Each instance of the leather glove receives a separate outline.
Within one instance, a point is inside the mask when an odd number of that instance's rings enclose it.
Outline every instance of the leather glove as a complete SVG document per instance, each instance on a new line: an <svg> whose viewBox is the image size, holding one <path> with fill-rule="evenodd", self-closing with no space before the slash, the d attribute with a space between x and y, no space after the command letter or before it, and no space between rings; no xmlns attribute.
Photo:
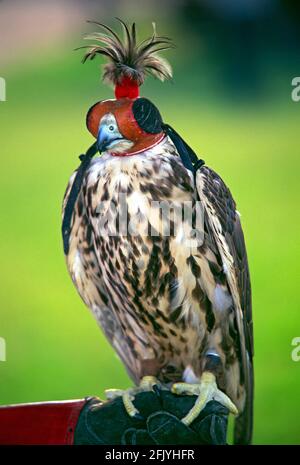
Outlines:
<svg viewBox="0 0 300 465"><path fill-rule="evenodd" d="M177 396L166 390L161 390L158 395L152 392L146 392L140 393L135 397L134 404L144 418L139 419L131 418L126 412L121 398L114 399L113 401L103 402L96 398L91 398L81 412L75 431L74 444L133 445L185 445L208 444L226 444L228 410L217 402L211 401L188 428L179 420L187 414L197 400L196 396Z"/></svg>

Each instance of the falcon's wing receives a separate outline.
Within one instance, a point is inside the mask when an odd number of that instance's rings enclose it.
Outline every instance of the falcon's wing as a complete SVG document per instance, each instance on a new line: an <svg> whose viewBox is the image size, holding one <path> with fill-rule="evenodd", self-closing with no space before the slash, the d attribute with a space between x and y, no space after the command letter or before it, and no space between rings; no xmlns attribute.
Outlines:
<svg viewBox="0 0 300 465"><path fill-rule="evenodd" d="M87 211L87 206L89 191L87 188L88 176L85 175L82 186L75 204L71 222L71 230L69 240L69 250L66 256L67 266L73 282L79 294L85 303L89 308L111 344L116 351L126 368L130 377L136 382L138 371L136 365L136 360L128 342L126 335L122 327L118 316L115 312L104 282L102 278L102 274L95 248L95 241L94 232ZM76 171L70 179L64 198L63 205L63 215L75 177Z"/></svg>
<svg viewBox="0 0 300 465"><path fill-rule="evenodd" d="M237 418L235 426L235 443L247 443L251 442L252 428L253 390L253 367L252 363L253 351L253 337L251 291L250 279L246 249L239 214L236 210L236 205L228 188L217 174L206 166L202 166L196 173L196 183L198 194L206 212L205 227L214 242L222 260L223 268L227 278L227 282L233 299L236 319L240 350L241 382L245 385L246 395L246 402L244 410Z"/></svg>

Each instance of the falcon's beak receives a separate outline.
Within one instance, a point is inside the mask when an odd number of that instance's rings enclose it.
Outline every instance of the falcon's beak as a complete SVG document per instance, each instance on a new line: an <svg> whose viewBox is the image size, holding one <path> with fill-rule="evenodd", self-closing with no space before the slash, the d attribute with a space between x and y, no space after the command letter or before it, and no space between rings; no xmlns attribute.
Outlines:
<svg viewBox="0 0 300 465"><path fill-rule="evenodd" d="M110 124L109 126L105 124L100 126L97 139L98 148L100 152L103 152L110 148L114 145L114 143L124 139L118 131L114 131L110 130L111 126Z"/></svg>

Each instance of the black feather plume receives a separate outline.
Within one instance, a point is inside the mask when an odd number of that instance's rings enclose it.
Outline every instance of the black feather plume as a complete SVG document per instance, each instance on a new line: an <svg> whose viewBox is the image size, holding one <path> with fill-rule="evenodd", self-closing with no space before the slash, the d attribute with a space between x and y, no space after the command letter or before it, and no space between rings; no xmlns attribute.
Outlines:
<svg viewBox="0 0 300 465"><path fill-rule="evenodd" d="M121 19L117 18L123 28L124 34L123 41L116 32L107 25L94 21L87 22L94 24L106 32L96 32L88 35L84 38L96 42L91 45L80 47L88 49L83 58L83 62L94 59L98 55L102 55L108 58L108 63L104 65L103 74L103 79L114 84L119 84L124 76L130 77L140 85L144 82L146 74L151 74L162 80L172 78L172 70L170 64L156 53L175 47L170 38L156 35L155 25L153 22L153 33L151 37L142 41L140 44L137 44L136 29L135 23L132 24L131 28Z"/></svg>

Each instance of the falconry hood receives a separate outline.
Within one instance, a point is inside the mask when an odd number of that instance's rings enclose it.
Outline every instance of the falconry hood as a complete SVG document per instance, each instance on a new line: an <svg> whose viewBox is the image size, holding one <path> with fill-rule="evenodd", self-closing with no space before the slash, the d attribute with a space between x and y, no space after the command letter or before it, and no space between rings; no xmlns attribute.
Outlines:
<svg viewBox="0 0 300 465"><path fill-rule="evenodd" d="M131 28L119 19L124 31L124 37L123 41L110 27L94 21L101 31L85 37L94 41L96 45L87 46L88 50L83 58L83 62L94 59L97 54L105 56L108 60L103 69L103 80L115 86L115 99L100 101L91 107L87 115L87 128L98 141L99 152L107 150L107 144L112 155L124 156L133 155L144 151L158 144L165 136L162 119L159 110L147 99L139 96L140 87L143 83L147 74L151 74L163 81L172 77L172 70L167 61L156 54L160 51L174 47L169 37L157 36L153 23L153 35L147 39L138 44L136 37L136 28L134 22ZM114 146L123 141L125 149L114 152Z"/></svg>

